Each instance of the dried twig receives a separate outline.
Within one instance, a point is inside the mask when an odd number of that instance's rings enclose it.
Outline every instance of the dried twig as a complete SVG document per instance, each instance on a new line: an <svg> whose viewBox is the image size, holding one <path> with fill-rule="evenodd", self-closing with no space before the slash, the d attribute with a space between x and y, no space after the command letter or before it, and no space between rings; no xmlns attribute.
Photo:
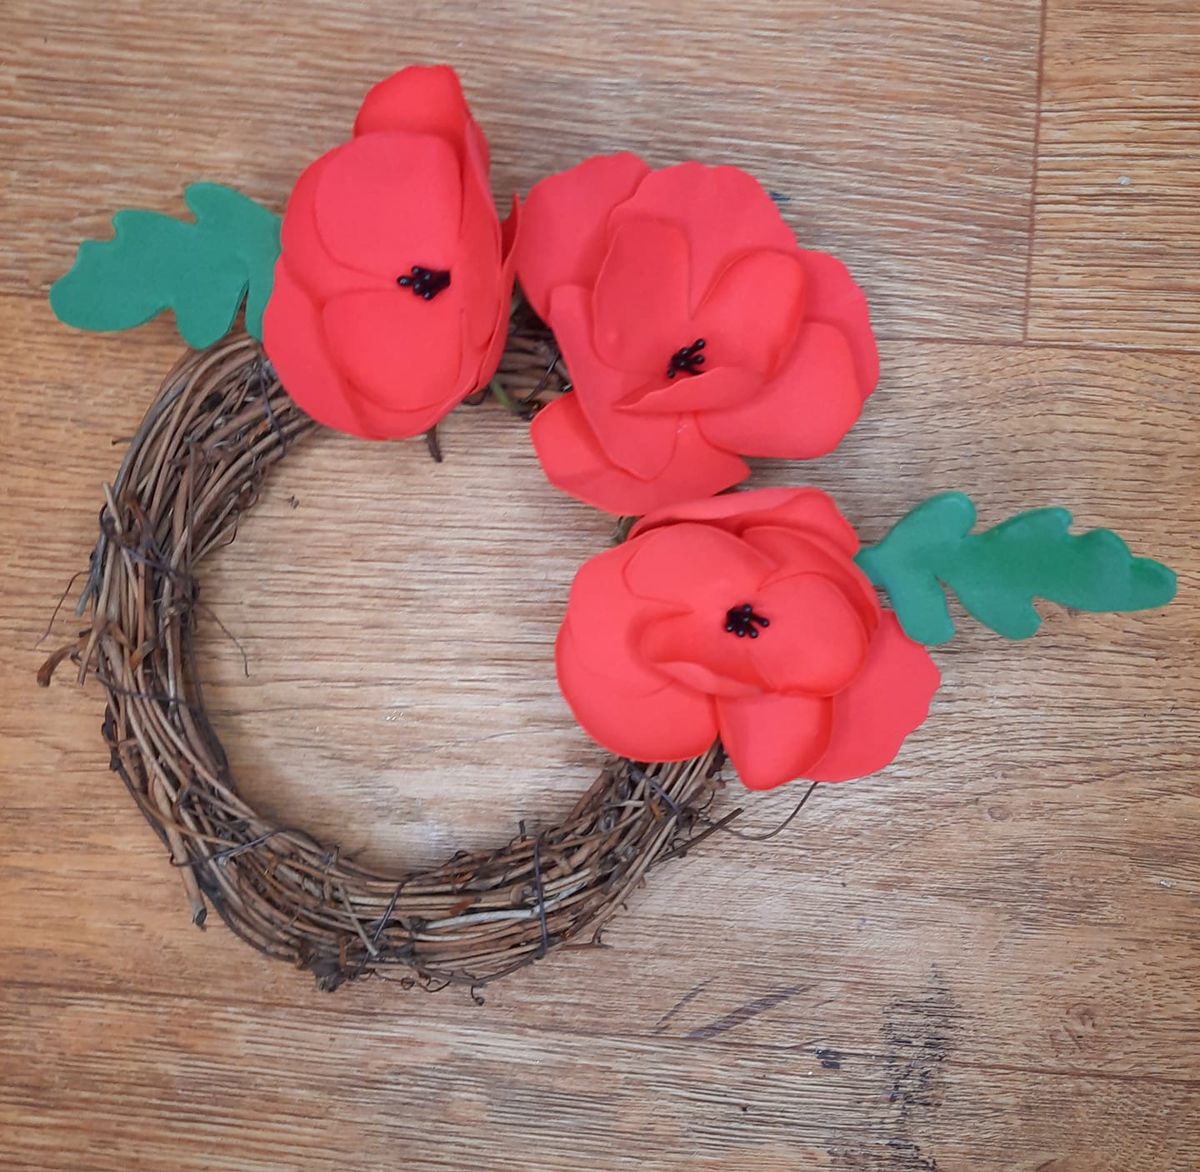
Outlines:
<svg viewBox="0 0 1200 1172"><path fill-rule="evenodd" d="M296 828L275 824L242 799L204 705L192 649L199 608L195 572L206 554L233 539L240 514L252 506L268 470L318 429L288 398L257 344L243 333L185 358L168 377L134 436L105 502L82 601L90 626L49 659L38 680L46 685L55 666L69 656L104 687L110 763L179 867L197 924L211 906L237 935L260 951L307 968L325 990L360 976L410 970L402 985L431 989L457 983L475 989L540 958L550 949L588 944L655 863L677 856L713 830L705 812L719 783L720 749L685 763L651 764L612 760L562 824L519 837L492 852L461 853L438 868L376 873ZM546 334L518 323L501 375L525 405L563 391L566 379Z"/></svg>

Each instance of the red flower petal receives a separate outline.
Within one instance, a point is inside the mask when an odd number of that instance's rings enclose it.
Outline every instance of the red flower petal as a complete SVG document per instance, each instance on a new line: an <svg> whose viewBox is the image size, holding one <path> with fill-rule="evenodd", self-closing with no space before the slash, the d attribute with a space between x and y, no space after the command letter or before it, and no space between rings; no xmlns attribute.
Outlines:
<svg viewBox="0 0 1200 1172"><path fill-rule="evenodd" d="M576 650L583 666L604 676L625 692L645 694L659 690L668 680L644 660L639 649L642 627L668 609L637 598L630 593L624 577L625 568L634 551L628 542L594 556L579 569L572 583L564 625L573 629Z"/></svg>
<svg viewBox="0 0 1200 1172"><path fill-rule="evenodd" d="M737 257L721 271L697 308L694 317L694 334L706 340L706 363L748 368L765 376L775 371L794 342L804 308L804 272L795 247L786 252L761 250Z"/></svg>
<svg viewBox="0 0 1200 1172"><path fill-rule="evenodd" d="M501 254L506 263L511 261L515 270L516 247L522 226L521 207L519 197L514 194L509 215L500 226L501 230ZM506 317L511 311L511 305L505 307Z"/></svg>
<svg viewBox="0 0 1200 1172"><path fill-rule="evenodd" d="M703 754L716 739L717 723L711 698L671 682L647 695L629 692L588 668L579 658L571 629L564 625L556 643L556 669L561 690L578 723L597 742L612 753L640 761L680 761Z"/></svg>
<svg viewBox="0 0 1200 1172"><path fill-rule="evenodd" d="M764 690L772 692L802 692L808 695L830 696L846 687L862 669L871 640L854 603L831 578L808 572L766 582L752 599L756 610L770 619L770 627L763 630L758 638L733 641L750 645L744 650L752 659L764 683Z"/></svg>
<svg viewBox="0 0 1200 1172"><path fill-rule="evenodd" d="M735 644L741 642L724 630L724 614L692 613L680 615L668 615L647 625L641 639L640 654L660 671L681 683L712 696L743 696L759 694L764 690L761 675L744 648Z"/></svg>
<svg viewBox="0 0 1200 1172"><path fill-rule="evenodd" d="M794 692L828 697L846 686L861 669L869 646L869 635L852 601L847 599L835 583L817 574L802 574L766 586L726 595L713 604L695 606L688 614L666 616L648 624L641 640L641 654L659 669L679 681L718 696L735 696L766 692ZM745 602L770 620L756 638L740 637L726 630L726 610ZM704 571L693 567L693 573L703 576Z"/></svg>
<svg viewBox="0 0 1200 1172"><path fill-rule="evenodd" d="M853 358L844 336L834 327L813 321L802 326L794 349L772 381L759 394L737 407L706 411L697 416L704 434L714 444L747 456L791 458L810 458L832 452L860 415L862 403Z"/></svg>
<svg viewBox="0 0 1200 1172"><path fill-rule="evenodd" d="M459 232L458 263L452 271L450 288L437 296L432 305L452 296L458 300L464 315L464 348L477 364L490 347L500 316L507 325L511 309L511 276L506 290L502 259L502 242L501 233L490 191L482 190L477 182L468 180L463 191L463 217Z"/></svg>
<svg viewBox="0 0 1200 1172"><path fill-rule="evenodd" d="M851 558L860 550L857 535L827 494L812 488L773 488L745 491L669 505L646 515L631 531L631 537L663 525L689 521L714 523L738 535L751 528L762 525L782 526L818 534Z"/></svg>
<svg viewBox="0 0 1200 1172"><path fill-rule="evenodd" d="M678 417L649 415L632 426L628 416L614 410L614 405L642 384L642 376L609 366L598 355L593 345L590 294L580 286L569 285L556 288L551 297L550 320L575 389L574 393L598 442L611 462L638 478L650 480L662 475L671 461L677 444Z"/></svg>
<svg viewBox="0 0 1200 1172"><path fill-rule="evenodd" d="M525 226L518 246L517 273L524 295L541 318L548 319L551 294L556 287L568 284L592 286L607 251L607 220L613 209L629 198L649 171L647 165L631 153L592 158L568 171L541 180L530 191L525 202Z"/></svg>
<svg viewBox="0 0 1200 1172"><path fill-rule="evenodd" d="M844 781L874 773L889 764L899 751L904 738L923 722L940 681L939 671L925 650L905 636L894 613L886 612L873 644L864 669L854 683L833 700L833 731L829 745L818 761L804 772L804 777L819 781Z"/></svg>
<svg viewBox="0 0 1200 1172"><path fill-rule="evenodd" d="M448 65L429 67L411 66L376 84L367 94L354 124L354 136L360 136L379 132L396 131L435 135L445 139L461 156L465 128L472 119L458 76Z"/></svg>
<svg viewBox="0 0 1200 1172"><path fill-rule="evenodd" d="M753 790L769 789L806 775L814 762L820 758L829 743L833 706L829 699L786 695L762 695L748 698L719 698L716 703L721 740L743 784Z"/></svg>
<svg viewBox="0 0 1200 1172"><path fill-rule="evenodd" d="M461 305L447 292L427 302L396 286L384 292L349 293L329 301L322 312L325 334L334 362L370 401L389 410L418 411L443 403L447 410L473 388L460 386L459 376L463 357Z"/></svg>
<svg viewBox="0 0 1200 1172"><path fill-rule="evenodd" d="M463 232L468 228L468 218L474 216L486 223L491 239L491 246L485 254L498 260L504 255L502 232L491 190L489 175L488 145L486 140L476 124L471 121L465 139L463 156Z"/></svg>
<svg viewBox="0 0 1200 1172"><path fill-rule="evenodd" d="M364 438L376 440L388 440L414 437L425 433L444 418L461 401L458 396L415 409L393 408L375 403L361 394L361 389L356 388L359 396L356 404L365 427Z"/></svg>
<svg viewBox="0 0 1200 1172"><path fill-rule="evenodd" d="M628 542L592 558L578 572L571 588L567 616L556 646L560 682L570 706L586 730L611 751L643 760L681 759L705 751L715 738L715 719L710 700L692 689L678 686L643 659L637 646L642 626L665 609L631 594L625 582L625 568L638 551Z"/></svg>
<svg viewBox="0 0 1200 1172"><path fill-rule="evenodd" d="M321 242L316 220L316 195L321 176L331 160L343 148L337 148L314 162L300 175L288 199L281 229L281 250L292 278L313 294L323 298L364 288L379 287L379 278L339 264L331 258Z"/></svg>
<svg viewBox="0 0 1200 1172"><path fill-rule="evenodd" d="M866 630L871 634L877 628L881 611L876 591L866 576L846 554L814 530L793 529L778 525L759 525L742 530L740 536L744 541L770 558L779 568L767 583L800 573L818 573L837 584L842 593L855 608Z"/></svg>
<svg viewBox="0 0 1200 1172"><path fill-rule="evenodd" d="M677 415L736 404L760 390L763 378L754 371L727 366L705 368L702 374L680 377L656 387L652 385L640 389L627 396L616 404L617 409L637 415L648 413ZM638 420L630 419L627 425L631 427L639 426Z"/></svg>
<svg viewBox="0 0 1200 1172"><path fill-rule="evenodd" d="M595 349L604 361L622 371L640 371L658 381L664 380L672 354L695 340L688 310L688 285L689 253L687 237L676 227L657 220L629 220L615 231L595 285L593 296L593 334Z"/></svg>
<svg viewBox="0 0 1200 1172"><path fill-rule="evenodd" d="M530 432L541 466L551 484L587 504L617 515L641 515L672 500L709 496L746 478L750 471L743 461L706 443L689 417L680 422L674 459L657 479L638 478L615 465L604 453L580 407L577 394L568 394L551 403L535 417Z"/></svg>
<svg viewBox="0 0 1200 1172"><path fill-rule="evenodd" d="M263 324L264 348L287 393L307 415L328 427L365 438L372 438L355 403L356 393L331 361L324 339L324 331L319 312L307 293L294 280L282 257L276 264L273 290L265 311Z"/></svg>
<svg viewBox="0 0 1200 1172"><path fill-rule="evenodd" d="M710 616L719 629L729 608L751 600L773 568L770 561L744 542L718 528L697 524L683 524L657 530L625 543L630 552L624 568L624 580L631 592L638 597L663 602L678 610Z"/></svg>
<svg viewBox="0 0 1200 1172"><path fill-rule="evenodd" d="M698 306L714 282L735 256L762 249L785 251L796 250L795 237L780 216L775 204L754 178L742 170L728 166L710 167L691 162L648 173L632 196L612 213L611 230L632 219L652 217L681 226L691 246L690 304Z"/></svg>
<svg viewBox="0 0 1200 1172"><path fill-rule="evenodd" d="M842 262L832 255L815 251L803 251L801 255L807 278L807 315L809 319L836 326L845 338L853 355L860 395L865 399L876 388L879 377L879 359L865 295Z"/></svg>
<svg viewBox="0 0 1200 1172"><path fill-rule="evenodd" d="M687 241L678 230L659 223L650 232L643 221L629 221L618 233L596 291L597 348L622 369L646 370L653 381L619 402L622 409L660 413L733 409L755 401L783 354L794 345L803 307L803 272L796 253L760 252L737 257L721 274L695 313L689 317L675 309L680 295L674 283L686 284ZM703 374L666 379L664 358L702 338L705 342ZM666 280L662 274L673 268L677 276ZM663 246L663 241L673 241L671 250Z"/></svg>
<svg viewBox="0 0 1200 1172"><path fill-rule="evenodd" d="M324 246L335 262L393 281L416 264L432 269L455 269L458 258L463 189L459 158L443 138L403 132L382 132L359 137L331 154L319 175L315 201L316 224Z"/></svg>
<svg viewBox="0 0 1200 1172"><path fill-rule="evenodd" d="M488 178L487 143L472 121L467 134L460 255L467 261L459 266L463 298L466 309L466 328L472 353L482 347L478 365L464 373L463 383L465 394L486 385L496 372L507 341L515 276L515 246L521 225L520 200L514 195L509 215L502 226L498 221Z"/></svg>
<svg viewBox="0 0 1200 1172"><path fill-rule="evenodd" d="M474 170L481 180L484 190L490 193L489 173L490 169L490 152L487 138L473 118L466 123L464 137L466 152L467 170Z"/></svg>
<svg viewBox="0 0 1200 1172"><path fill-rule="evenodd" d="M521 210L518 197L514 196L510 213L502 226L502 238L501 243L503 262L500 280L501 295L497 300L493 330L489 344L474 380L471 390L483 387L494 377L507 344L515 271L515 244L520 231Z"/></svg>

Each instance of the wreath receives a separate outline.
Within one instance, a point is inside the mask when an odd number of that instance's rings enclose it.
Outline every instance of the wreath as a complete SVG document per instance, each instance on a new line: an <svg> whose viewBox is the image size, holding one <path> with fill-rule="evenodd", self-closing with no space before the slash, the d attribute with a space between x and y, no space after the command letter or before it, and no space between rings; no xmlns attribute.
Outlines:
<svg viewBox="0 0 1200 1172"><path fill-rule="evenodd" d="M749 791L805 782L797 811L816 787L883 771L926 717L940 679L928 649L954 635L947 591L974 617L1005 638L1025 639L1039 628L1038 598L1084 612L1162 607L1175 594L1174 574L1104 529L1073 535L1065 509L1034 509L978 534L971 500L947 492L916 507L878 544L865 547L831 498L814 488L729 491L749 477L748 457L803 459L830 453L859 417L880 376L865 295L835 257L800 248L771 198L745 171L688 162L654 171L632 153L598 157L539 182L501 223L490 193L488 146L449 67L407 68L369 91L348 141L319 158L298 178L282 218L226 186L196 183L184 192L192 222L147 211L117 212L112 240L87 242L49 295L57 317L84 330L126 330L170 309L189 351L163 381L103 498L99 534L77 609L89 624L42 667L42 685L68 657L103 687L110 762L179 869L198 925L211 907L238 936L261 951L310 970L324 989L366 975L400 974L408 985L483 984L564 946L589 946L654 865L683 855L742 811L715 818L711 807L730 770ZM437 423L453 408L491 396L529 424L533 446L551 485L619 518L616 541L578 570L555 647L558 683L580 726L611 756L561 825L520 831L496 851L459 854L430 870L373 871L296 827L274 823L243 800L205 706L195 646L201 561L232 539L271 467L324 426L374 441L423 436L438 460Z"/></svg>

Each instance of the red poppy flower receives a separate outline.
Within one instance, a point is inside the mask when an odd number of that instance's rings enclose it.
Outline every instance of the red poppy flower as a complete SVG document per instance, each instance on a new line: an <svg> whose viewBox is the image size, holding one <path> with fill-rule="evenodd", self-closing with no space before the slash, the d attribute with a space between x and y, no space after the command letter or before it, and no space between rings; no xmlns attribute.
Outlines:
<svg viewBox="0 0 1200 1172"><path fill-rule="evenodd" d="M794 779L841 782L880 770L894 758L904 738L924 720L940 674L923 648L905 637L894 614L882 613L874 590L852 560L859 547L857 536L829 498L818 490L773 489L719 496L652 513L635 527L628 541L589 560L576 577L555 652L560 686L580 725L610 752L641 761L677 761L701 754L719 737L746 787L765 790Z"/></svg>
<svg viewBox="0 0 1200 1172"><path fill-rule="evenodd" d="M809 458L830 452L854 423L878 379L878 359L864 295L839 261L827 254L801 250L770 197L751 176L737 169L688 163L654 172L633 154L596 158L538 183L527 197L517 262L518 279L531 305L555 332L575 389L551 405L534 420L533 437L542 465L555 486L611 512L637 515L670 503L717 492L747 477L743 456Z"/></svg>
<svg viewBox="0 0 1200 1172"><path fill-rule="evenodd" d="M405 69L370 90L358 114L352 140L321 157L299 177L283 220L274 289L264 316L264 346L287 391L304 411L325 425L372 440L420 435L493 376L505 344L513 281L517 200L502 230L490 193L488 146L469 110L454 70L440 66Z"/></svg>

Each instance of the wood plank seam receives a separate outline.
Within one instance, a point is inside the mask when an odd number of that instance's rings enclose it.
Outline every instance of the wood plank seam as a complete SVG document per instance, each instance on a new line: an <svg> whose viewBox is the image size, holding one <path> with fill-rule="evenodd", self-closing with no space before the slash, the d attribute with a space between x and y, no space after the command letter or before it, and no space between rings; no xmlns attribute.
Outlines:
<svg viewBox="0 0 1200 1172"><path fill-rule="evenodd" d="M1022 341L1028 343L1029 339L1036 229L1038 180L1041 133L1046 35L1049 0L1042 0L1040 5L1034 107L1034 116L1029 201L1027 249L1022 330Z"/></svg>

